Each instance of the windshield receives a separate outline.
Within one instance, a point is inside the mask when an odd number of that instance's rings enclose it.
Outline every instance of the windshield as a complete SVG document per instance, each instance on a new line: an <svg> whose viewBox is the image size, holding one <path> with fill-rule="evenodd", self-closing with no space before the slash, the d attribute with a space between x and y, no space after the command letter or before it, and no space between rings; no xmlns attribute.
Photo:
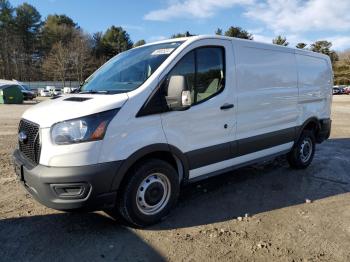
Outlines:
<svg viewBox="0 0 350 262"><path fill-rule="evenodd" d="M91 76L85 82L81 89L81 93L95 92L118 93L128 92L137 88L147 80L154 72L175 49L183 43L183 41L177 41L168 43L156 44L132 49L125 52L121 53L110 60L99 69Z"/></svg>

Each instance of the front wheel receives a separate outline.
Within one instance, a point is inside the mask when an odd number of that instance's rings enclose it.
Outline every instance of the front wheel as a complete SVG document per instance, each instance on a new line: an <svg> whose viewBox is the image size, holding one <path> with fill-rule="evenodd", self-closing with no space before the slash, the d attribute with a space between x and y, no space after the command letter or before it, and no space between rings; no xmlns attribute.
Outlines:
<svg viewBox="0 0 350 262"><path fill-rule="evenodd" d="M308 130L304 130L301 135L299 139L294 146L291 151L288 155L288 160L289 164L292 168L299 169L304 169L308 167L311 163L313 159L315 151L315 137L313 132Z"/></svg>
<svg viewBox="0 0 350 262"><path fill-rule="evenodd" d="M117 207L118 212L129 224L140 227L151 225L156 223L168 214L176 202L179 194L179 180L177 172L171 165L164 161L157 159L151 159L140 163L128 173L128 177L121 190L117 203Z"/></svg>

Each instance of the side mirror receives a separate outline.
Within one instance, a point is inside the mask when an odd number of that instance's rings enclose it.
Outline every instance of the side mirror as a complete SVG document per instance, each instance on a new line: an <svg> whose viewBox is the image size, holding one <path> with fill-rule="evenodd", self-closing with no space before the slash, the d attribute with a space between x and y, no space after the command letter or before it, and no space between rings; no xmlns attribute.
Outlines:
<svg viewBox="0 0 350 262"><path fill-rule="evenodd" d="M175 75L170 77L168 85L168 96L166 96L167 105L172 109L175 110L184 110L190 107L191 105L191 96L190 91L188 91L186 80L184 76L180 75Z"/></svg>

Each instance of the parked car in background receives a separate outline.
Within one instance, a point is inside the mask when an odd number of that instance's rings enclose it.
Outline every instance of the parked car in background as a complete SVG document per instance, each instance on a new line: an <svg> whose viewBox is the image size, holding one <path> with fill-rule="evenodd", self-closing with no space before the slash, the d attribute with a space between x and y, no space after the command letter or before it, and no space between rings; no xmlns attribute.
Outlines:
<svg viewBox="0 0 350 262"><path fill-rule="evenodd" d="M79 88L73 87L64 87L63 90L64 95L65 94L73 93Z"/></svg>
<svg viewBox="0 0 350 262"><path fill-rule="evenodd" d="M56 88L55 86L46 86L45 89L50 92L50 96L52 91L52 90Z"/></svg>
<svg viewBox="0 0 350 262"><path fill-rule="evenodd" d="M37 95L40 96L41 96L41 91L45 88L37 88Z"/></svg>
<svg viewBox="0 0 350 262"><path fill-rule="evenodd" d="M60 95L62 94L62 90L59 88L54 87L56 86L47 86L46 88L50 93L51 96L55 96Z"/></svg>
<svg viewBox="0 0 350 262"><path fill-rule="evenodd" d="M337 95L340 94L340 88L338 87L333 87L333 92L332 90L333 95Z"/></svg>
<svg viewBox="0 0 350 262"><path fill-rule="evenodd" d="M344 94L348 94L349 96L350 92L350 86L346 86L345 88L344 86Z"/></svg>
<svg viewBox="0 0 350 262"><path fill-rule="evenodd" d="M26 100L33 100L36 96L35 92L31 90L30 89L30 88L24 85L20 85L19 83L19 86L23 95L25 101Z"/></svg>
<svg viewBox="0 0 350 262"><path fill-rule="evenodd" d="M338 85L334 86L333 87L333 95L349 94L350 94L350 86Z"/></svg>
<svg viewBox="0 0 350 262"><path fill-rule="evenodd" d="M39 96L39 90L36 88L30 90L33 92L35 92L33 93L37 96L35 97Z"/></svg>
<svg viewBox="0 0 350 262"><path fill-rule="evenodd" d="M53 96L57 96L62 94L62 90L59 88L55 88L51 90L51 95Z"/></svg>
<svg viewBox="0 0 350 262"><path fill-rule="evenodd" d="M47 97L51 96L50 92L49 91L45 89L41 89L39 94L41 94L39 95L43 97Z"/></svg>

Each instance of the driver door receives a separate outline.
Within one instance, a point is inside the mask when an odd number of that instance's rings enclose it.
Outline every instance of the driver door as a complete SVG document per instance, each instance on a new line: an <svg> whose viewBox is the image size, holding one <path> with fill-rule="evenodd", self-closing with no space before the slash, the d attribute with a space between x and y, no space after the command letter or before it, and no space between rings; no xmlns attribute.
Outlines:
<svg viewBox="0 0 350 262"><path fill-rule="evenodd" d="M162 125L165 133L166 138L169 144L177 147L187 156L190 168L190 178L202 175L220 169L220 162L227 160L234 157L236 147L231 145L235 139L236 126L234 100L234 91L235 85L233 80L234 72L233 54L231 40L204 40L195 42L170 71L167 76L168 80L171 75L180 75L185 76L188 88L191 93L191 107L183 111L172 111L161 114Z"/></svg>

